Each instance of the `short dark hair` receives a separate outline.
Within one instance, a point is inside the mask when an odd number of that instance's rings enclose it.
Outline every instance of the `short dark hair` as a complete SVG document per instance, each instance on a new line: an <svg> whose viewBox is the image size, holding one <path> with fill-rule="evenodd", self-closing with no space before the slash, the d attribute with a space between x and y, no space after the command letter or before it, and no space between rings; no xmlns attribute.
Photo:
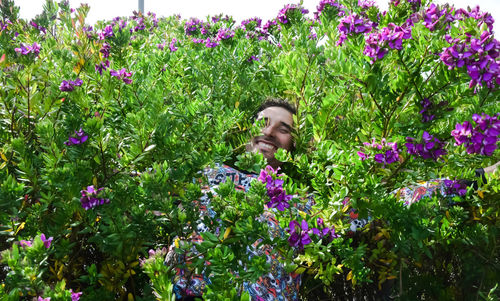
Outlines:
<svg viewBox="0 0 500 301"><path fill-rule="evenodd" d="M280 107L285 109L291 113L293 116L297 113L296 109L291 103L284 99L278 98L267 98L259 107L253 117L254 121L256 119L259 113L266 109L270 107Z"/></svg>

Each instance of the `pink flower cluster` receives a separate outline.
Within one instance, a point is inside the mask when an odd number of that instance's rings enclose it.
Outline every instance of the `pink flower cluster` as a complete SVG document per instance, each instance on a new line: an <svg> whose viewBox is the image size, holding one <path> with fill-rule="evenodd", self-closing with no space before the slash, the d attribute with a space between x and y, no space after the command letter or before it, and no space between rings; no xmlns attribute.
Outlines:
<svg viewBox="0 0 500 301"><path fill-rule="evenodd" d="M475 114L471 117L476 124L474 128L470 122L464 121L461 125L459 122L451 133L456 142L455 145L458 146L464 144L468 153L471 154L478 154L487 156L491 156L496 149L500 134L500 112L491 117L488 115L483 113L482 115Z"/></svg>
<svg viewBox="0 0 500 301"><path fill-rule="evenodd" d="M216 38L219 41L231 39L233 36L234 38L235 33L234 31L226 28L221 28L220 30L219 28Z"/></svg>
<svg viewBox="0 0 500 301"><path fill-rule="evenodd" d="M158 249L154 250L155 249L150 249L148 252L149 257L147 258L143 258L139 259L140 266L142 267L146 264L152 262L153 262L158 258L165 258L166 255L168 251L167 250L164 246L162 249Z"/></svg>

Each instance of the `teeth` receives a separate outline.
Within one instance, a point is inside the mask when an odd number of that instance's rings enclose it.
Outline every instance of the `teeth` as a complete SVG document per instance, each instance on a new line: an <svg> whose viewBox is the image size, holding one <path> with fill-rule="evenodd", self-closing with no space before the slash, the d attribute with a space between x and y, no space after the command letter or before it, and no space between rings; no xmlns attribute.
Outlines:
<svg viewBox="0 0 500 301"><path fill-rule="evenodd" d="M260 146L266 149L272 150L273 148L274 150L274 146L271 145L266 143L260 142Z"/></svg>

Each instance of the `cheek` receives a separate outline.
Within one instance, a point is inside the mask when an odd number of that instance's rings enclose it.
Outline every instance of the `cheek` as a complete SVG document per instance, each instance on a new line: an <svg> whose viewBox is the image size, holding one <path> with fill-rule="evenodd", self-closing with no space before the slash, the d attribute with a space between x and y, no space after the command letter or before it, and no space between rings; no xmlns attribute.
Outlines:
<svg viewBox="0 0 500 301"><path fill-rule="evenodd" d="M287 149L285 150L290 150L290 149L292 145L292 136L288 134L284 135L281 135L280 137L280 141L282 148Z"/></svg>

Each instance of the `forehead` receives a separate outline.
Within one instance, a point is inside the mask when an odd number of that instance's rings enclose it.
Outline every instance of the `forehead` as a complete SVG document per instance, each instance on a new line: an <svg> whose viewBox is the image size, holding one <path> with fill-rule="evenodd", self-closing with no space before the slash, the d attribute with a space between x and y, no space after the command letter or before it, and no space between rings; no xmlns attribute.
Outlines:
<svg viewBox="0 0 500 301"><path fill-rule="evenodd" d="M269 107L261 111L258 115L258 119L266 118L271 122L285 123L289 125L293 125L293 117L292 113L285 109L285 108L273 106L274 107Z"/></svg>

